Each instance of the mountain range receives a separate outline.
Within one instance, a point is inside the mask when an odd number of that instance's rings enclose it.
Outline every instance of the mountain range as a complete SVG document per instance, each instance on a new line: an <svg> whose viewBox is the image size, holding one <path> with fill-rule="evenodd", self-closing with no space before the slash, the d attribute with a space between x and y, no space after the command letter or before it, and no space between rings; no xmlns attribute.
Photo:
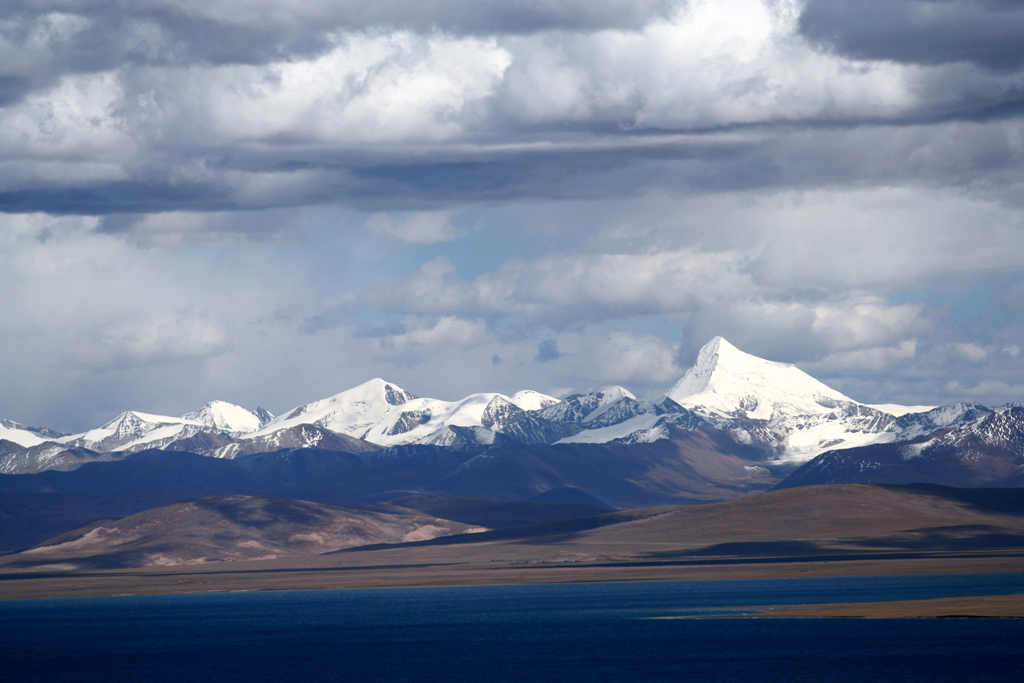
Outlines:
<svg viewBox="0 0 1024 683"><path fill-rule="evenodd" d="M791 365L757 358L717 336L702 348L693 367L658 401L641 400L621 386L557 398L527 389L514 394L479 393L454 401L418 397L392 382L376 379L275 416L261 408L250 410L219 400L177 418L128 410L99 427L73 435L5 420L0 425L0 474L17 474L76 469L87 463L116 461L147 450L186 452L223 459L307 449L359 455L364 465L378 470L385 460L422 463L426 446L433 449L427 460L444 460L449 464L405 485L408 491L438 490L440 473L448 493L519 498L551 488L580 487L579 476L593 481L596 464L629 477L647 493L609 494L606 485L591 484L619 505L659 503L649 495L652 467L675 482L661 503L723 498L769 487L842 482L889 483L929 482L950 485L1019 485L1024 479L1022 408L1012 405L992 409L972 402L943 406L870 405L855 401ZM588 465L581 465L579 453L589 453Z"/></svg>

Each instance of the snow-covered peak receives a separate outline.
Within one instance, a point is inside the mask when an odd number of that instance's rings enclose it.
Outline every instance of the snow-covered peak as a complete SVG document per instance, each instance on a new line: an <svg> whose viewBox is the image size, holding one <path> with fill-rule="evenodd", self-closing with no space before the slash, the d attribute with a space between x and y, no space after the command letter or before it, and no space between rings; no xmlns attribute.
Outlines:
<svg viewBox="0 0 1024 683"><path fill-rule="evenodd" d="M623 398L636 399L635 395L623 387L616 385L612 385L601 388L596 393L601 396L600 405L608 405L616 402Z"/></svg>
<svg viewBox="0 0 1024 683"><path fill-rule="evenodd" d="M253 412L234 404L219 400L215 400L207 404L199 410L182 416L183 420L218 430L236 433L248 433L259 429L261 422L260 417Z"/></svg>
<svg viewBox="0 0 1024 683"><path fill-rule="evenodd" d="M256 436L303 424L314 424L336 432L359 438L368 430L379 423L389 411L414 399L414 395L396 385L376 378L330 397L297 407L271 420L252 435Z"/></svg>
<svg viewBox="0 0 1024 683"><path fill-rule="evenodd" d="M599 390L593 393L598 399L596 406L592 411L583 418L582 422L591 422L603 415L613 406L624 399L635 400L635 396L626 389L620 386L612 385Z"/></svg>
<svg viewBox="0 0 1024 683"><path fill-rule="evenodd" d="M511 402L520 408L527 411L532 411L539 410L559 402L559 399L531 390L523 390L515 393L511 398Z"/></svg>
<svg viewBox="0 0 1024 683"><path fill-rule="evenodd" d="M696 362L666 395L686 408L702 408L710 413L725 416L744 415L749 418L768 420L781 416L799 414L819 414L829 412L836 401L853 402L848 397L820 382L793 365L765 360L743 352L721 337L715 337L701 349Z"/></svg>

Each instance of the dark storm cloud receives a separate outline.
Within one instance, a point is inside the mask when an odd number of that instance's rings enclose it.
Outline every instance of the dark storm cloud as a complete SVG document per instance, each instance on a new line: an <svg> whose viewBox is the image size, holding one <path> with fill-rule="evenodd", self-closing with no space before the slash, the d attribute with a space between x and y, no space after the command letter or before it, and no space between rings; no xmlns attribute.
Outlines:
<svg viewBox="0 0 1024 683"><path fill-rule="evenodd" d="M800 19L800 30L808 38L831 45L844 54L863 59L882 59L921 64L941 64L960 61L971 62L993 69L1010 70L1024 66L1024 4L1018 0L810 0Z"/></svg>

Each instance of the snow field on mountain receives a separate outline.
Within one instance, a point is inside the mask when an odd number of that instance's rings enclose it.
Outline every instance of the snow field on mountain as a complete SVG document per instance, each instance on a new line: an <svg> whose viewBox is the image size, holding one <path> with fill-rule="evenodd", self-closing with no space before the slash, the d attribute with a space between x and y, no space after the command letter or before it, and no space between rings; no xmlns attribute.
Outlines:
<svg viewBox="0 0 1024 683"><path fill-rule="evenodd" d="M5 440L10 441L24 447L32 447L50 440L43 436L33 431L23 429L11 428L0 425L0 440Z"/></svg>

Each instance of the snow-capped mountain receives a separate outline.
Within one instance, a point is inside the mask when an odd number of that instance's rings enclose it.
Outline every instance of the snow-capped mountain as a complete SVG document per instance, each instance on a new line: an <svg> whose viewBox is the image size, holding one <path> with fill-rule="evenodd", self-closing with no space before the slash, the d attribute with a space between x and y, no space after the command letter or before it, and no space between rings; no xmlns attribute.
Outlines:
<svg viewBox="0 0 1024 683"><path fill-rule="evenodd" d="M64 438L59 441L68 446L87 448L98 452L124 451L128 452L152 444L163 444L175 438L190 436L199 430L200 425L180 418L137 412L129 410L122 413L109 422L98 428Z"/></svg>
<svg viewBox="0 0 1024 683"><path fill-rule="evenodd" d="M823 383L793 365L765 360L744 352L718 336L702 348L695 363L656 405L625 396L611 402L595 421L595 429L582 430L561 439L560 443L638 443L670 438L673 429L694 429L703 425L728 432L738 442L754 445L766 451L766 458L778 466L805 463L826 450L908 440L943 427L962 424L990 412L983 406L968 403L941 407L888 405L881 407L859 403Z"/></svg>
<svg viewBox="0 0 1024 683"><path fill-rule="evenodd" d="M793 365L765 360L741 351L721 337L715 337L701 349L696 362L666 395L680 405L708 415L766 421L777 421L785 417L828 413L838 403L855 403L852 399L820 382Z"/></svg>
<svg viewBox="0 0 1024 683"><path fill-rule="evenodd" d="M869 405L859 403L812 377L793 365L765 360L741 351L721 337L716 337L702 348L695 364L667 394L667 398L708 420L711 425L734 432L739 439L757 443L776 451L777 462L803 463L827 449L852 447L897 439L903 429L913 424L914 407L890 406L892 412L885 412Z"/></svg>
<svg viewBox="0 0 1024 683"><path fill-rule="evenodd" d="M254 412L223 401L212 401L197 411L178 417L158 415L135 411L126 411L100 427L79 434L63 435L47 430L3 427L9 432L17 432L7 441L21 440L22 450L7 448L0 450L0 473L26 473L54 469L73 469L87 462L119 459L129 454L150 448L164 448L183 443L191 444L195 452L213 456L216 449L255 429L272 416L261 408Z"/></svg>
<svg viewBox="0 0 1024 683"><path fill-rule="evenodd" d="M289 428L304 424L312 424L339 433L359 438L369 430L380 423L391 410L417 398L395 384L376 378L327 398L299 406L269 421L251 434L252 438L263 436L283 428Z"/></svg>

